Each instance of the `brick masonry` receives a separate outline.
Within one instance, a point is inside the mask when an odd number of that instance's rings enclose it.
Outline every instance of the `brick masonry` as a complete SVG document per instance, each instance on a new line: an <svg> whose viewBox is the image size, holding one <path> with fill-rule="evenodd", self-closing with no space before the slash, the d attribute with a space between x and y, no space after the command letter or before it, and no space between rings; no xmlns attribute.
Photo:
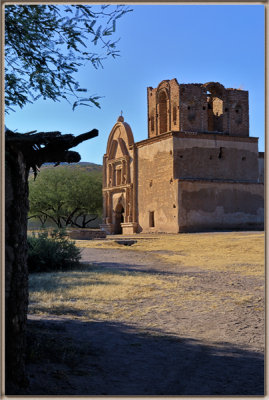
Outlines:
<svg viewBox="0 0 269 400"><path fill-rule="evenodd" d="M102 228L109 233L160 232L182 232L217 229L263 229L264 169L263 153L258 153L258 138L249 137L249 122L248 91L227 88L215 81L202 84L179 84L176 79L162 81L156 88L149 87L147 91L148 111L148 138L135 143L130 126L120 117L110 133L103 166L104 170L103 195L104 201L104 215Z"/></svg>

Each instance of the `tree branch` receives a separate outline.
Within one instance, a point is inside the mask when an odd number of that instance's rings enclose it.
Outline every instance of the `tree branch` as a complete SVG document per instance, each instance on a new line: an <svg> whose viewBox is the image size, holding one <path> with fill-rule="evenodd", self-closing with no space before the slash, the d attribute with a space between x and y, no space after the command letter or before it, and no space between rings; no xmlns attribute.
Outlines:
<svg viewBox="0 0 269 400"><path fill-rule="evenodd" d="M42 164L49 162L55 163L57 165L62 162L73 163L79 162L81 158L77 152L73 151L69 151L69 149L76 146L82 142L98 136L98 129L94 129L90 131L77 136L70 134L62 135L59 131L51 132L41 132L35 133L36 131L25 133L27 134L16 133L6 129L5 137L6 141L6 150L9 151L22 152L28 166L33 169L35 175Z"/></svg>

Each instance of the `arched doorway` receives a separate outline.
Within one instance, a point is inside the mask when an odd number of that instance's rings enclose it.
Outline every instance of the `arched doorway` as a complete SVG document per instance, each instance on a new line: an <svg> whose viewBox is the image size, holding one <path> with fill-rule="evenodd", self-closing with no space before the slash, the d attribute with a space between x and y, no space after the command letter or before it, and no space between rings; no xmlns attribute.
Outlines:
<svg viewBox="0 0 269 400"><path fill-rule="evenodd" d="M125 222L124 221L124 209L122 204L120 203L119 203L116 208L115 211L115 218L114 233L117 234L122 234L122 230L121 223Z"/></svg>

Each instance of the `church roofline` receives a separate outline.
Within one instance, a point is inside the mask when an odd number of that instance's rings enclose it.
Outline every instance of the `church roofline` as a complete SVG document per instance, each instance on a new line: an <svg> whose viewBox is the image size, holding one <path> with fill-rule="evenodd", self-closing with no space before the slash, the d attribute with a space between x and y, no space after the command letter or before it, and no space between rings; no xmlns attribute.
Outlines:
<svg viewBox="0 0 269 400"><path fill-rule="evenodd" d="M186 137L190 139L195 139L200 138L198 139L217 140L231 141L244 142L251 142L255 143L259 141L257 137L243 137L227 135L215 133L201 133L181 131L171 131L166 133L134 143L136 147L142 147L147 145L153 143L168 139L172 137L182 137L182 138Z"/></svg>

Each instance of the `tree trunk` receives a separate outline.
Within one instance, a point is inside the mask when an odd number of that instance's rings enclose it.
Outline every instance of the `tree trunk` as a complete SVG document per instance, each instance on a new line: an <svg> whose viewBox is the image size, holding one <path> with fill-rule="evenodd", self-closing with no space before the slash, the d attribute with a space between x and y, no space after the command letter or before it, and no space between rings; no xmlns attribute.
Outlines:
<svg viewBox="0 0 269 400"><path fill-rule="evenodd" d="M27 310L28 304L28 281L27 258L27 224L28 202L28 176L29 170L26 165L22 152L16 152L8 151L6 155L5 214L5 303L5 329L6 345L5 349L6 353L6 394L16 394L19 388L27 386L27 381L25 369L25 353Z"/></svg>
<svg viewBox="0 0 269 400"><path fill-rule="evenodd" d="M28 302L28 279L27 256L28 251L27 238L27 216L29 208L28 197L28 179L29 171L31 167L36 175L40 166L46 162L53 162L57 164L64 162L72 163L80 161L80 155L76 152L68 150L81 143L98 135L98 131L94 129L76 137L70 134L63 135L59 132L43 132L37 133L29 132L25 134L15 133L9 130L5 131L6 153L5 218L5 349L6 395L23 394L24 389L28 384L25 367L26 335L26 329Z"/></svg>

